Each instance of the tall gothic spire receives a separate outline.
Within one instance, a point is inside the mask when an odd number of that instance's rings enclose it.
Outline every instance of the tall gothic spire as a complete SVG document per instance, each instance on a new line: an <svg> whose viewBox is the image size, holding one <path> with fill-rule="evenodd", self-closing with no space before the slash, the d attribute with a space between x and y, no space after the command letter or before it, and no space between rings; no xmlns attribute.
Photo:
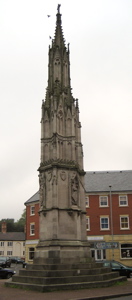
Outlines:
<svg viewBox="0 0 132 300"><path fill-rule="evenodd" d="M63 33L61 23L62 23L61 20L60 7L60 3L58 6L58 11L56 17L57 17L56 20L56 28L55 33L54 44L55 48L57 45L59 48L63 47L64 49L65 45L65 42L63 37Z"/></svg>
<svg viewBox="0 0 132 300"><path fill-rule="evenodd" d="M75 100L72 95L70 81L70 69L69 48L69 44L67 49L66 47L62 29L60 9L60 5L58 5L56 17L56 21L55 34L52 44L49 48L48 78L48 85L46 91L46 95L45 100L42 104L41 135L41 163L40 168L45 165L49 165L51 160L55 161L57 160L58 164L69 165L75 166L81 170L83 170L83 153L81 141L81 125L79 121L79 113L78 100Z"/></svg>
<svg viewBox="0 0 132 300"><path fill-rule="evenodd" d="M55 95L57 90L59 89L60 94L65 93L63 94L68 95L71 104L73 101L71 92L70 79L70 72L69 51L69 46L68 44L68 48L66 48L64 39L63 34L61 22L60 5L58 5L58 10L56 16L56 22L55 35L53 41L52 39L52 44L49 48L49 55L48 76L48 86L46 100L48 101L48 97L52 96L50 95Z"/></svg>

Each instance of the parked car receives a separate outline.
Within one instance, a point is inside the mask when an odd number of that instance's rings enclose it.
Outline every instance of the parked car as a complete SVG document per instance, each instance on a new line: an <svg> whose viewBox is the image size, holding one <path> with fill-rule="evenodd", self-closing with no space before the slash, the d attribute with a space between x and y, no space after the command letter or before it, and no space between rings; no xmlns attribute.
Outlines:
<svg viewBox="0 0 132 300"><path fill-rule="evenodd" d="M4 278L8 279L11 278L15 273L16 275L16 271L9 269L0 267L0 278Z"/></svg>
<svg viewBox="0 0 132 300"><path fill-rule="evenodd" d="M10 256L11 262L12 263L21 264L19 263L23 264L24 263L24 259L19 258L21 257L16 257L12 256L11 258Z"/></svg>
<svg viewBox="0 0 132 300"><path fill-rule="evenodd" d="M5 267L3 268L8 267L12 266L11 265L11 261L10 257L2 256L0 256L0 267Z"/></svg>
<svg viewBox="0 0 132 300"><path fill-rule="evenodd" d="M127 276L127 278L128 278L132 277L132 269L131 265L130 267L123 264L119 262L113 260L109 261L105 260L107 261L103 261L103 266L106 267L111 267L112 271L118 271L121 277L122 276Z"/></svg>

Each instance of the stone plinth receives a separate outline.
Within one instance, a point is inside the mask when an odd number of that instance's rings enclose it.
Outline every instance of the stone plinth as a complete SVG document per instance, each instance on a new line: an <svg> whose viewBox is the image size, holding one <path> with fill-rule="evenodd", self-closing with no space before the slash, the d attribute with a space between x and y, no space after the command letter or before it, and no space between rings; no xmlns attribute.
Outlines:
<svg viewBox="0 0 132 300"><path fill-rule="evenodd" d="M56 241L52 240L54 241L40 241L38 245L35 254L34 263L41 264L45 263L46 260L52 259L53 262L64 263L67 259L67 262L75 263L76 262L83 262L83 263L91 260L90 255L90 249L89 244L86 240L85 242L81 241L59 241L61 240Z"/></svg>

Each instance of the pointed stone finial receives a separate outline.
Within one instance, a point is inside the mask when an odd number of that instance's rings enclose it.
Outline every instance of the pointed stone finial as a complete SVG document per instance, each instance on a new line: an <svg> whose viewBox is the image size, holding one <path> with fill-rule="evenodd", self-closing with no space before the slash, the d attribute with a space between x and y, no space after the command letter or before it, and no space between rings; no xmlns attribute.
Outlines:
<svg viewBox="0 0 132 300"><path fill-rule="evenodd" d="M60 13L60 8L61 4L58 4L57 9L59 15Z"/></svg>
<svg viewBox="0 0 132 300"><path fill-rule="evenodd" d="M61 26L61 19L60 8L61 4L58 4L57 8L57 12L56 17L57 17L56 21L56 25L59 26ZM62 32L62 29L61 30Z"/></svg>

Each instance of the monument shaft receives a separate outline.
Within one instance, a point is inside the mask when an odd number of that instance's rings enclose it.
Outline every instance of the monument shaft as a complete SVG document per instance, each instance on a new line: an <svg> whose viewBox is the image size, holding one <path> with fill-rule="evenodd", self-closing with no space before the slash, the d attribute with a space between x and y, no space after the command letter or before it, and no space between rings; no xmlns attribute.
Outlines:
<svg viewBox="0 0 132 300"><path fill-rule="evenodd" d="M48 80L48 86L46 90L46 95L45 99L42 103L41 134L41 161L39 169L40 197L40 207L39 211L40 219L40 240L36 250L35 261L53 256L58 258L62 261L65 258L73 258L76 260L78 257L83 258L89 256L89 246L86 237L86 217L85 200L84 177L85 173L83 169L83 149L81 141L81 125L79 119L79 113L78 100L73 98L71 86L70 73L69 44L66 48L63 35L61 23L60 5L58 5L58 9L56 17L56 23L55 36L49 49Z"/></svg>

